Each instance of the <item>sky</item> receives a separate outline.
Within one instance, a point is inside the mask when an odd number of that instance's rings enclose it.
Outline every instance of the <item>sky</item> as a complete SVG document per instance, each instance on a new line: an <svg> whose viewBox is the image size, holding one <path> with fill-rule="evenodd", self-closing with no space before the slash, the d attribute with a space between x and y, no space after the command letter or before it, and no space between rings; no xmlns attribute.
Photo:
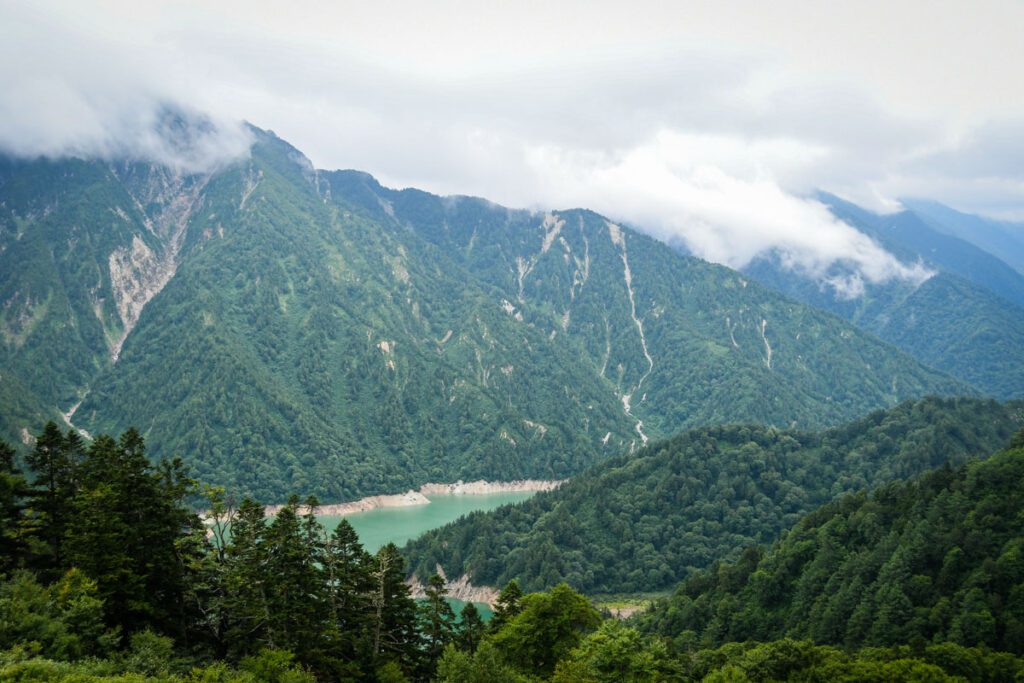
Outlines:
<svg viewBox="0 0 1024 683"><path fill-rule="evenodd" d="M1024 221L1024 4L1018 0L936 1L774 2L359 2L161 1L0 2L0 149L19 155L142 156L202 171L245 152L247 140L241 120L272 130L304 152L320 168L357 168L393 187L413 186L442 194L471 194L519 208L591 208L720 263L740 268L761 253L776 249L794 267L818 275L840 260L869 282L928 277L921 265L901 262L827 212L811 195L823 189L878 211L899 210L899 197L925 197L988 216ZM183 158L153 131L158 111L168 103L206 114L217 124Z"/></svg>

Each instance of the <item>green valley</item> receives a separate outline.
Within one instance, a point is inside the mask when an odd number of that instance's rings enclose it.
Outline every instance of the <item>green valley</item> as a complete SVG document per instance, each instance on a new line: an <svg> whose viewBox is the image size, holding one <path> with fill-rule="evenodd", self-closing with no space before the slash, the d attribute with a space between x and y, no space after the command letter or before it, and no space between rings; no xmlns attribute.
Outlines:
<svg viewBox="0 0 1024 683"><path fill-rule="evenodd" d="M770 543L811 510L841 495L872 488L995 451L1024 424L1021 404L965 399L928 399L875 413L841 427L814 433L743 425L696 429L654 444L630 457L618 457L597 465L555 491L540 494L526 502L487 513L475 513L410 543L404 551L414 572L424 573L440 565L450 577L466 574L475 585L499 585L516 578L528 590L540 590L562 581L588 593L639 593L669 588L692 572L735 557L747 547Z"/></svg>

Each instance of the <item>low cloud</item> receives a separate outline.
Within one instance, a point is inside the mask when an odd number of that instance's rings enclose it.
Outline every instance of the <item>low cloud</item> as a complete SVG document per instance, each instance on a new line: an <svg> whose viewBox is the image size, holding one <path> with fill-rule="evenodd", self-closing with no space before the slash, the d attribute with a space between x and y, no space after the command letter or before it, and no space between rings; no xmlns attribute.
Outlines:
<svg viewBox="0 0 1024 683"><path fill-rule="evenodd" d="M5 66L0 75L0 151L20 157L64 157L143 160L162 164L184 173L209 172L248 153L252 136L239 118L202 112L184 93L172 86L175 68L166 68L143 48L89 32L88 26L78 28L47 12L28 8L15 12L0 5L0 60Z"/></svg>
<svg viewBox="0 0 1024 683"><path fill-rule="evenodd" d="M552 196L560 196L639 226L665 242L680 244L701 258L741 269L757 257L772 254L785 267L826 283L844 297L863 294L864 281L877 284L894 279L922 282L932 274L920 264L904 264L864 234L834 217L824 204L790 194L760 168L774 159L774 166L798 165L822 154L822 150L786 140L744 147L733 140L665 133L617 158L598 159L553 148L536 149L530 157L532 166ZM850 273L837 276L830 268L839 263Z"/></svg>
<svg viewBox="0 0 1024 683"><path fill-rule="evenodd" d="M645 13L611 4L590 12L542 8L590 27L573 33L592 45L566 50L564 21L544 22L512 9L437 12L412 3L402 11L318 6L282 17L256 2L220 6L183 2L156 7L111 1L101 5L0 2L0 127L0 150L16 154L147 158L187 171L208 170L245 154L250 141L242 119L274 130L324 168L358 168L394 187L416 186L441 194L475 194L510 206L592 208L716 262L739 268L767 254L846 296L856 296L867 284L899 279L919 283L930 274L921 264L903 263L808 197L816 189L828 190L878 211L897 210L899 196L930 197L968 210L1010 216L1024 213L1024 150L1021 139L1019 89L983 102L984 88L966 98L954 86L932 89L920 76L931 50L952 79L999 46L1011 66L1020 48L1009 25L962 59L950 53L943 33L914 32L915 50L847 42L859 32L819 33L752 4L738 16L709 16L684 7L678 21L658 20L656 7ZM669 28L693 23L713 32L739 30L738 40L678 40ZM859 9L818 18L839 28L873 15ZM960 22L985 22L983 13L972 6ZM802 40L832 71L810 64ZM946 116L951 100L964 103L955 120ZM904 35L899 22L871 29ZM812 20L802 8L788 7L793 19ZM991 111L1006 116L998 125L984 117ZM856 65L858 74L840 73L846 62Z"/></svg>

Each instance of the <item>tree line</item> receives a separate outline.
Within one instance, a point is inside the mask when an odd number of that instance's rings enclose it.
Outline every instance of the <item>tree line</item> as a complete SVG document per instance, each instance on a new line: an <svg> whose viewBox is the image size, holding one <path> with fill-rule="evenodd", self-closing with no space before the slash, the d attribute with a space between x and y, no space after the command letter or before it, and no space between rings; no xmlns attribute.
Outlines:
<svg viewBox="0 0 1024 683"><path fill-rule="evenodd" d="M155 464L146 459L144 439L134 430L86 443L76 434L47 424L21 469L12 448L0 444L0 680L117 683L311 683L315 681L573 682L656 681L1012 680L1024 674L1024 666L1010 618L1019 619L1021 490L1024 448L960 470L944 469L910 485L888 487L870 500L880 502L862 515L866 529L900 539L895 548L918 548L905 540L909 510L935 522L935 532L924 536L944 558L935 594L940 603L949 593L940 582L956 580L979 594L985 609L968 609L974 598L949 601L947 612L961 615L959 630L916 634L913 619L926 618L913 603L909 621L887 621L893 629L888 639L845 642L831 634L776 628L792 610L787 591L798 585L815 606L834 593L824 575L840 565L819 560L806 536L867 499L855 497L817 511L789 535L804 566L785 553L749 576L773 603L767 606L745 593L750 609L733 596L749 577L726 564L707 577L686 583L678 595L711 608L706 616L663 605L637 623L624 623L598 611L586 597L564 583L543 592L524 594L514 579L501 591L489 624L470 603L457 616L446 599L442 577L430 576L422 601L412 600L404 560L394 544L369 554L344 519L330 534L316 521L316 500L293 498L270 520L261 504L247 499L234 506L221 489L199 488L176 459ZM853 524L829 527L834 549L862 569L857 543L889 548ZM857 619L877 624L902 607L885 592ZM908 580L894 584L899 591L923 589L913 556ZM763 611L761 632L729 631L752 620L751 610ZM935 537L958 539L964 556L953 559ZM207 506L203 519L189 507L201 494ZM961 495L932 506L944 489Z"/></svg>

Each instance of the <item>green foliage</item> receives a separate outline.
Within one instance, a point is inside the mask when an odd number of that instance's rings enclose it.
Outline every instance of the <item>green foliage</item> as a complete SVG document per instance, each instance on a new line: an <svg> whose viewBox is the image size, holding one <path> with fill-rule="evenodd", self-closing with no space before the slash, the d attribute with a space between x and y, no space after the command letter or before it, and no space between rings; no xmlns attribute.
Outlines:
<svg viewBox="0 0 1024 683"><path fill-rule="evenodd" d="M474 653L469 653L459 650L452 646L446 648L438 663L436 679L439 683L525 683L534 679L521 673L505 662L495 645L485 639Z"/></svg>
<svg viewBox="0 0 1024 683"><path fill-rule="evenodd" d="M549 677L554 671L556 664L581 642L585 635L600 625L600 616L587 599L564 584L560 584L547 593L535 593L525 596L522 601L522 611L514 617L490 639L506 661L522 671L534 672Z"/></svg>
<svg viewBox="0 0 1024 683"><path fill-rule="evenodd" d="M473 514L411 542L404 550L414 572L422 575L439 563L450 576L468 573L476 584L500 585L516 576L528 590L542 589L563 580L586 592L642 592L669 588L691 572L723 559L735 559L745 546L770 543L805 514L837 496L916 475L943 464L989 453L1006 443L1020 427L1019 405L969 399L928 399L873 413L846 426L815 433L747 426L724 426L690 431L629 456L612 459L589 470L553 492L540 494L525 502L486 513Z"/></svg>
<svg viewBox="0 0 1024 683"><path fill-rule="evenodd" d="M64 660L76 660L89 656L100 656L109 652L117 643L117 633L108 631L104 624L103 604L97 593L96 584L84 576L80 570L73 569L51 586L41 586L30 572L18 571L12 577L0 584L0 648L29 647L40 656Z"/></svg>
<svg viewBox="0 0 1024 683"><path fill-rule="evenodd" d="M22 474L15 464L15 450L0 440L0 575L14 568L25 555L25 544L22 534L22 517L25 501L29 493L29 487Z"/></svg>
<svg viewBox="0 0 1024 683"><path fill-rule="evenodd" d="M493 615L489 625L492 631L500 630L505 624L522 611L522 602L523 594L516 579L511 579L500 592L495 604Z"/></svg>
<svg viewBox="0 0 1024 683"><path fill-rule="evenodd" d="M63 542L69 564L79 568L95 582L109 624L129 634L153 624L169 634L184 635L181 625L186 618L185 593L190 571L186 546L179 542L190 534L203 533L197 516L184 507L184 499L192 492L194 484L184 473L180 461L166 462L155 468L146 457L143 439L135 430L127 430L118 441L102 435L94 440L74 474L78 484L70 505L70 514Z"/></svg>
<svg viewBox="0 0 1024 683"><path fill-rule="evenodd" d="M915 650L908 647L873 648L851 651L789 639L763 643L731 643L714 650L701 650L684 655L681 660L684 673L683 680L751 683L789 680L816 683L876 681L880 683L898 682L913 683L921 681L963 681L992 682L1017 680L1024 670L1024 661L1009 654L948 644L924 646Z"/></svg>
<svg viewBox="0 0 1024 683"><path fill-rule="evenodd" d="M410 588L405 582L406 574L404 561L395 545L390 542L378 550L371 566L371 590L370 601L372 612L370 623L373 659L381 663L392 661L400 665L404 671L409 672L418 664L420 645L420 635L417 631L416 606L410 595Z"/></svg>
<svg viewBox="0 0 1024 683"><path fill-rule="evenodd" d="M637 631L624 625L617 620L609 620L604 622L598 630L588 636L566 657L559 661L552 679L553 683L618 683L650 683L683 679L681 666L670 657L663 642L645 638Z"/></svg>
<svg viewBox="0 0 1024 683"><path fill-rule="evenodd" d="M251 156L210 176L187 176L141 163L0 159L0 362L0 431L13 438L82 402L71 419L93 433L117 433L144 424L157 461L181 454L200 480L224 486L235 495L280 501L297 491L336 501L405 489L430 481L567 477L608 456L690 427L729 420L816 429L912 397L973 391L829 315L794 303L724 268L679 255L666 245L613 225L592 212L575 210L546 215L505 209L480 200L389 191L361 173L316 173L298 151L267 132L255 130ZM134 305L153 293L173 264L173 276L134 320Z"/></svg>
<svg viewBox="0 0 1024 683"><path fill-rule="evenodd" d="M446 646L454 640L456 629L456 616L446 599L447 591L444 578L434 573L428 580L425 589L425 599L420 605L420 630L423 635L424 653L429 664L431 671L440 657Z"/></svg>
<svg viewBox="0 0 1024 683"><path fill-rule="evenodd" d="M31 499L31 513L28 520L27 534L33 542L33 552L36 556L35 562L52 575L59 575L68 565L63 545L68 526L73 516L73 499L76 493L76 471L82 456L83 446L81 438L73 430L64 435L53 421L47 423L36 440L34 448L26 457L26 462L33 473Z"/></svg>
<svg viewBox="0 0 1024 683"><path fill-rule="evenodd" d="M641 620L646 630L674 638L679 647L792 637L852 648L935 642L947 642L1024 654L1020 628L1024 571L1024 450L1016 449L954 469L946 467L910 482L886 485L871 495L849 495L808 515L765 554L748 553L736 564L722 564L685 581L671 598L659 604Z"/></svg>
<svg viewBox="0 0 1024 683"><path fill-rule="evenodd" d="M456 642L461 651L472 653L476 650L486 630L486 626L480 615L479 610L473 602L467 602L460 613L459 617Z"/></svg>

